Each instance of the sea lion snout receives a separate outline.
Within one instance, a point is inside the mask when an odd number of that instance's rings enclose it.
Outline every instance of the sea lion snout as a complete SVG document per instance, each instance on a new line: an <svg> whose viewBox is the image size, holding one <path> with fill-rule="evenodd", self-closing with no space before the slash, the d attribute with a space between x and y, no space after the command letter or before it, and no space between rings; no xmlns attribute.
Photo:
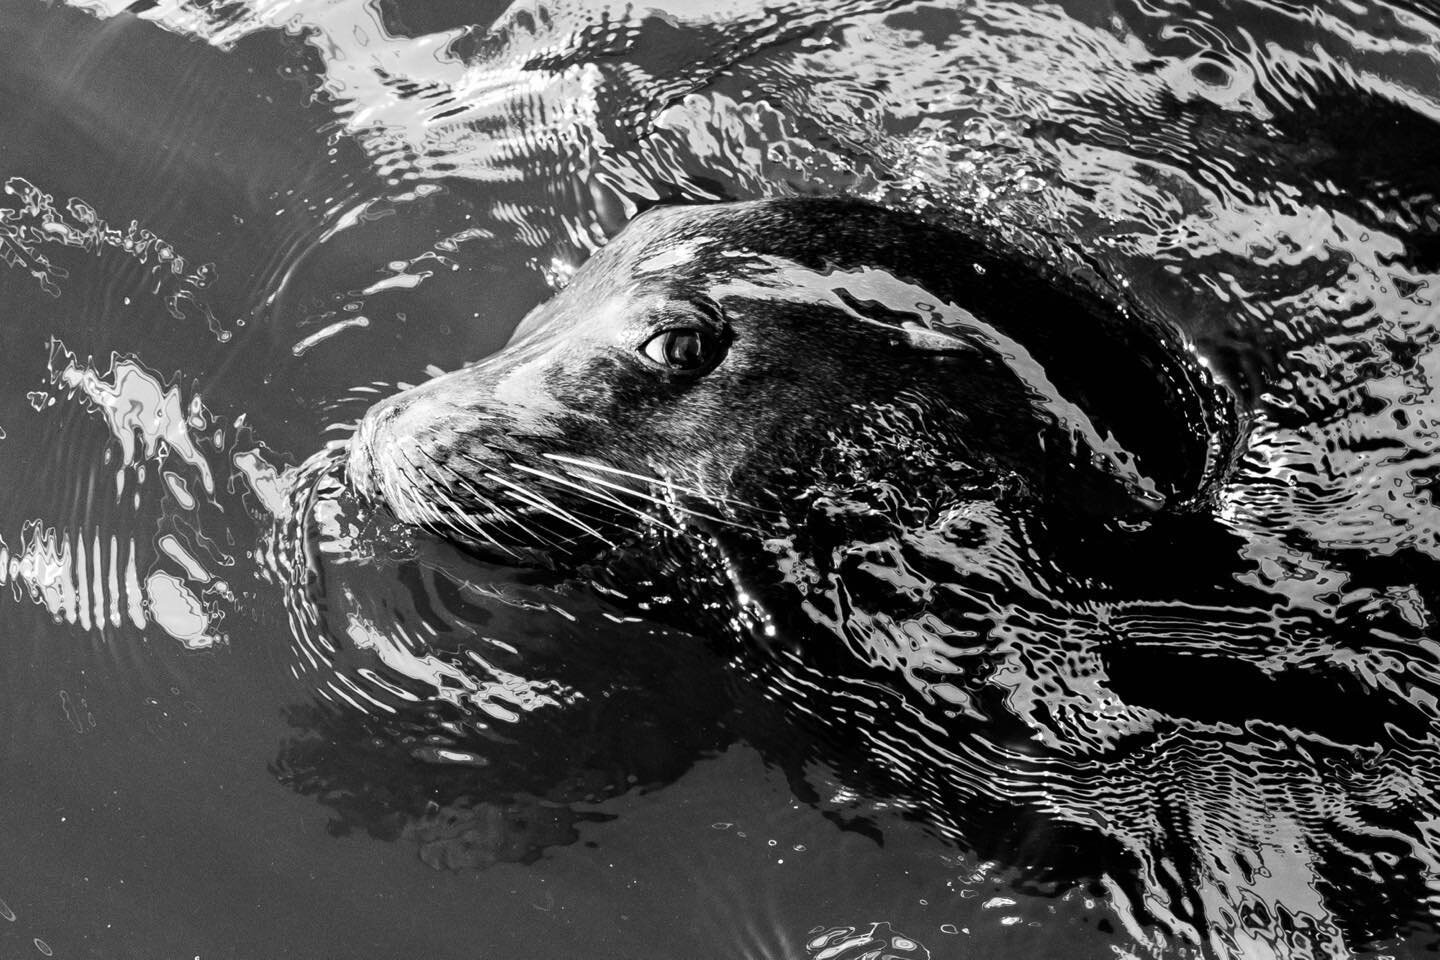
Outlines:
<svg viewBox="0 0 1440 960"><path fill-rule="evenodd" d="M506 420L494 406L482 380L469 371L458 371L389 397L373 406L361 420L350 444L348 475L352 486L363 495L386 504L399 520L419 525L434 526L444 510L484 510L475 479L505 466L506 458L496 446L506 435Z"/></svg>

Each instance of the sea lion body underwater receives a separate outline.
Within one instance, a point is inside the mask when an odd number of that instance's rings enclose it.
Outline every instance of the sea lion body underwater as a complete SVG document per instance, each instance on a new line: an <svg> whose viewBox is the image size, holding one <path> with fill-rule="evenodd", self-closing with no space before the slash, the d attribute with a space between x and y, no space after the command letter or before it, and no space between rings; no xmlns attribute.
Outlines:
<svg viewBox="0 0 1440 960"><path fill-rule="evenodd" d="M582 556L624 539L641 511L663 496L689 516L731 515L737 505L755 506L828 470L884 472L896 450L869 464L853 433L882 431L887 417L968 490L998 486L1088 517L1143 516L1195 500L1214 477L1216 437L1226 424L1213 385L1172 327L1125 311L1081 286L993 253L979 242L913 216L856 200L783 199L655 209L640 216L580 269L567 287L524 319L501 352L392 397L368 411L353 441L349 473L358 488L387 504L397 518L512 555Z"/></svg>

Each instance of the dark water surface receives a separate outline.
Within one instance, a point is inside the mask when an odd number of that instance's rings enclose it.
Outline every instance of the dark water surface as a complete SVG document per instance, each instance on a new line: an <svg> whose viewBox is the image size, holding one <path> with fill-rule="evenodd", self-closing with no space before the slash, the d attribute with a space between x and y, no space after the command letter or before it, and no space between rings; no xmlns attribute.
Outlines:
<svg viewBox="0 0 1440 960"><path fill-rule="evenodd" d="M1440 910L1440 401L1435 273L1440 267L1440 22L1417 2L828 2L623 5L432 0L8 1L0 20L0 957L309 958L1412 957L1435 951ZM335 469L355 420L379 397L484 356L637 211L659 204L838 192L909 209L1125 295L1176 322L1241 410L1234 456L1202 519L1147 538L1147 552L1099 557L1055 532L1053 556L1020 549L992 503L954 504L976 537L917 554L874 489L826 487L834 514L865 518L808 594L845 649L754 642L757 612L718 569L687 584L712 598L713 623L636 612L647 590L662 608L675 584L591 579L488 564L428 536L401 531L347 494ZM944 569L978 579L961 632L912 602L901 620L870 615L931 590Z"/></svg>

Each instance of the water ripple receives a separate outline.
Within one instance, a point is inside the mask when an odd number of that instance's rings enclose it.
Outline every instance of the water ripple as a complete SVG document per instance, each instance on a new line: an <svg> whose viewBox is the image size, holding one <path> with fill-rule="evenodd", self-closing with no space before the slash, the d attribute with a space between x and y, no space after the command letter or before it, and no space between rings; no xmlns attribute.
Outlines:
<svg viewBox="0 0 1440 960"><path fill-rule="evenodd" d="M0 573L16 600L87 636L162 632L184 650L234 645L277 617L295 694L274 775L333 810L334 829L409 840L439 870L533 861L642 803L647 789L682 790L747 745L827 821L903 844L906 820L922 824L1000 884L925 932L900 919L781 916L767 888L719 891L725 949L742 955L917 956L962 929L974 954L1023 952L1022 929L1090 915L1063 896L1096 897L1107 923L1104 948L1158 956L1295 957L1407 950L1435 931L1440 648L1436 648L1437 287L1440 283L1440 26L1420 3L1135 0L1127 3L873 2L607 7L567 0L471 5L272 0L218 4L164 0L135 7L144 26L204 41L219 63L247 62L251 44L283 36L289 82L316 117L317 162L296 186L237 174L249 243L212 269L199 237L122 223L129 208L68 198L35 170L9 171L0 229L5 275L68 310L93 339L55 346L45 383L20 366L33 408L4 409L3 450L22 481L5 493ZM1185 351L1242 409L1233 446L1216 431L1205 492L1174 518L1096 531L955 481L924 447L892 444L925 431L898 403L853 448L909 465L912 483L835 481L784 492L765 540L708 552L650 529L615 571L573 578L502 568L398 527L349 495L339 466L352 419L391 388L494 351L517 321L639 212L657 204L840 192L919 212L1175 322ZM230 352L200 355L95 319L152 286L157 311ZM169 107L198 126L219 83L180 84ZM842 884L851 854L824 842L808 869ZM127 0L76 2L134 38ZM159 176L184 175L200 148L156 160ZM107 265L103 286L87 291L80 253ZM80 63L61 89L91 91Z"/></svg>

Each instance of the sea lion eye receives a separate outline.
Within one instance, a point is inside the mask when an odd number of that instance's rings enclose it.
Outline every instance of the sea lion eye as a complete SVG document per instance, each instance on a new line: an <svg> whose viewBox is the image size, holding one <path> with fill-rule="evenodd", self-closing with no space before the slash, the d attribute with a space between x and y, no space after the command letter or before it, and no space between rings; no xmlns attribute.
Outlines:
<svg viewBox="0 0 1440 960"><path fill-rule="evenodd" d="M646 357L658 365L677 371L696 371L708 365L714 357L716 345L714 337L707 332L696 328L680 328L664 331L653 337L643 345L642 350Z"/></svg>

